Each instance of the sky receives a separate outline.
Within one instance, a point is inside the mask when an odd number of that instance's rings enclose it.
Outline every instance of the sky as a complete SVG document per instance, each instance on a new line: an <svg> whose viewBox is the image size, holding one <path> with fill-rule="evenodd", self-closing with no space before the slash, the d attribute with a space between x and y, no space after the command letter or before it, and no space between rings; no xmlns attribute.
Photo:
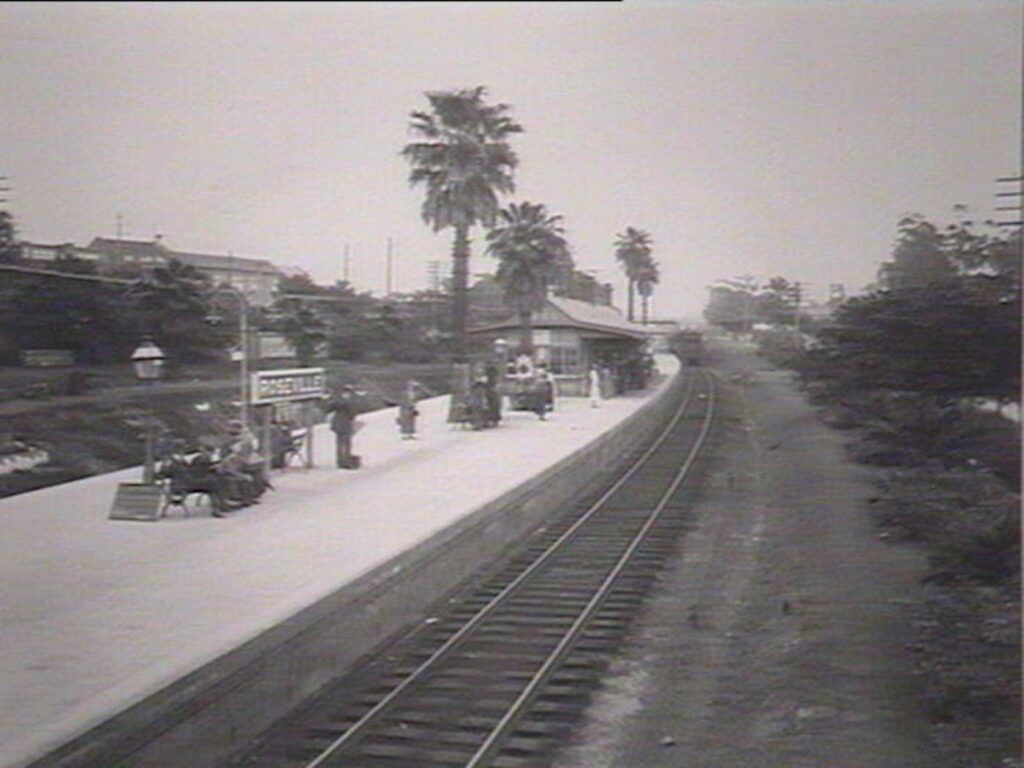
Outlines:
<svg viewBox="0 0 1024 768"><path fill-rule="evenodd" d="M613 254L616 235L631 226L650 232L661 275L652 310L661 319L698 317L714 281L742 275L800 280L809 298L821 300L834 282L854 293L873 280L879 263L889 258L898 219L915 211L940 224L953 220L953 205L965 204L977 219L996 217L998 178L1020 175L1023 4L992 1L626 2L618 3L0 3L0 178L21 238L34 242L87 244L96 235L151 239L159 232L170 249L266 258L329 284L346 276L357 289L382 295L388 286L388 240L392 248L391 289L406 292L428 287L430 262L450 267L451 230L434 233L421 219L422 190L409 187L409 165L398 153L410 141L409 112L428 108L425 92L485 86L491 103L505 103L525 131L511 140L519 159L512 202L542 203L562 219L578 267L615 286L615 304L625 307L624 279ZM473 232L472 274L494 271L479 229Z"/></svg>

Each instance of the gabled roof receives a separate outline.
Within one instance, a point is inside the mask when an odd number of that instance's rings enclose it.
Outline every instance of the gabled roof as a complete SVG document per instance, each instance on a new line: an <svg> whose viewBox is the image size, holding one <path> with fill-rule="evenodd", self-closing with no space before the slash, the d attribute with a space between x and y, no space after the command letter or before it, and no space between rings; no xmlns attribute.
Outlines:
<svg viewBox="0 0 1024 768"><path fill-rule="evenodd" d="M650 336L650 328L626 320L619 311L613 307L560 297L549 297L542 308L533 314L530 325L535 328L572 328L599 332L638 339L644 339ZM470 333L482 333L490 331L519 328L518 318L513 315L500 322L481 326L471 329Z"/></svg>
<svg viewBox="0 0 1024 768"><path fill-rule="evenodd" d="M149 259L166 259L171 258L170 251L157 241L141 241L109 238L95 237L86 250L117 256L143 257Z"/></svg>

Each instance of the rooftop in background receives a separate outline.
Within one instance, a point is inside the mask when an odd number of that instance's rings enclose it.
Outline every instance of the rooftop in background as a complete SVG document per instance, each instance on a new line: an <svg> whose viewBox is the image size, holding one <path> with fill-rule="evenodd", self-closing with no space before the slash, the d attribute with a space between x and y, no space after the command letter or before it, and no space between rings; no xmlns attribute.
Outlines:
<svg viewBox="0 0 1024 768"><path fill-rule="evenodd" d="M220 270L281 273L280 269L267 260L230 255L200 254L173 250L164 246L160 238L150 241L142 241L96 237L85 250L121 257L125 259L166 259L173 258L201 269L213 269Z"/></svg>
<svg viewBox="0 0 1024 768"><path fill-rule="evenodd" d="M173 250L164 245L158 235L153 241L97 237L82 251L92 255L102 264L113 266L131 265L149 268L166 265L173 259L189 265L207 274L215 284L227 284L243 292L251 303L262 306L271 304L278 280L283 274L282 270L268 260L228 255L200 254Z"/></svg>

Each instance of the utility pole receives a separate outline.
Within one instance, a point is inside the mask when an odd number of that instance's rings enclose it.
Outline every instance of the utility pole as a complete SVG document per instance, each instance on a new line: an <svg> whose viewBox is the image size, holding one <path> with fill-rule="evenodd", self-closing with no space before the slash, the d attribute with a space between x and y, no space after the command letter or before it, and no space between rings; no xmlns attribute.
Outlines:
<svg viewBox="0 0 1024 768"><path fill-rule="evenodd" d="M802 285L800 281L795 281L794 286L794 295L795 301L794 330L798 337L800 333L800 313L802 297Z"/></svg>
<svg viewBox="0 0 1024 768"><path fill-rule="evenodd" d="M121 212L116 212L116 238L119 240L123 239L124 231L124 218Z"/></svg>
<svg viewBox="0 0 1024 768"><path fill-rule="evenodd" d="M349 268L350 270L350 250L349 245L347 242L344 246L342 265L342 278L344 282L348 283L350 278Z"/></svg>
<svg viewBox="0 0 1024 768"><path fill-rule="evenodd" d="M1022 195L1021 186L1024 181L1024 177L1018 176L1014 177L1005 177L996 179L996 183L1010 183L1018 185L1017 191L1003 192L995 192L995 198L1008 197L1020 199ZM1001 211L1013 211L1017 212L1018 216L1016 220L995 222L1000 226L1021 226L1023 222L1020 217L1022 206L1018 202L1018 205L1012 206L997 206L994 210Z"/></svg>
<svg viewBox="0 0 1024 768"><path fill-rule="evenodd" d="M385 296L390 296L392 292L393 254L393 242L390 236L387 240L386 267L385 284Z"/></svg>

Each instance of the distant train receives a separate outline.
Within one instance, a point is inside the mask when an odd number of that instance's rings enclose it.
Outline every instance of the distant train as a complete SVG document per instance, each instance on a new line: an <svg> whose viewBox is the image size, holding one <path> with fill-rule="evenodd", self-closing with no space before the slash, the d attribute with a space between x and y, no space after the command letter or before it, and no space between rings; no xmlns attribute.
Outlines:
<svg viewBox="0 0 1024 768"><path fill-rule="evenodd" d="M701 366L704 355L703 335L700 331L679 331L671 337L670 346L672 353L676 355L685 366Z"/></svg>

